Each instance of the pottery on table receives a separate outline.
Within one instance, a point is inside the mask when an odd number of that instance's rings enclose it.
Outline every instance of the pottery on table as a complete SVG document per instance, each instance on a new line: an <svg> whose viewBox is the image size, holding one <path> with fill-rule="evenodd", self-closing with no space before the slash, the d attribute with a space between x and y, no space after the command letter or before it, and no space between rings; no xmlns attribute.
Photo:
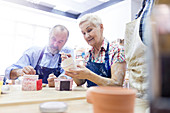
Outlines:
<svg viewBox="0 0 170 113"><path fill-rule="evenodd" d="M73 80L74 79L60 79L56 78L58 79L54 79L55 85L55 89L59 91L71 91L72 90Z"/></svg>
<svg viewBox="0 0 170 113"><path fill-rule="evenodd" d="M130 89L119 87L114 87L106 86L108 87L101 86L103 87L98 87L94 86L96 87L90 87L87 91L87 96L86 94L87 102L93 104L93 107L94 113L132 113L134 112L134 108L135 100L136 91L132 89Z"/></svg>

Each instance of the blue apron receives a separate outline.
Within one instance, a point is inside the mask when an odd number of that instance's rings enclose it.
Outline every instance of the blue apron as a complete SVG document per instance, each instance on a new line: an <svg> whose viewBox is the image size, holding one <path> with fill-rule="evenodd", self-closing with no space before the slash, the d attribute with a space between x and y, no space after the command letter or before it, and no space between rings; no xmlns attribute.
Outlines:
<svg viewBox="0 0 170 113"><path fill-rule="evenodd" d="M40 63L42 59L44 52L45 48L44 48L41 53L36 66L35 68L37 76L38 75L39 75L39 79L42 79L43 84L44 83L48 83L47 79L48 79L49 74L53 73L57 78L61 73L60 72L61 68L60 64L61 66L61 57L60 55L58 66L57 68L51 68L40 66Z"/></svg>
<svg viewBox="0 0 170 113"><path fill-rule="evenodd" d="M91 62L92 56L91 51L90 54L89 61L87 63L86 67L90 70L97 74L98 75L103 76L101 77L111 78L111 69L109 63L109 53L108 55L109 49L109 42L107 45L107 49L105 55L105 63L99 63ZM87 82L87 87L96 86L98 85L88 80L86 80Z"/></svg>

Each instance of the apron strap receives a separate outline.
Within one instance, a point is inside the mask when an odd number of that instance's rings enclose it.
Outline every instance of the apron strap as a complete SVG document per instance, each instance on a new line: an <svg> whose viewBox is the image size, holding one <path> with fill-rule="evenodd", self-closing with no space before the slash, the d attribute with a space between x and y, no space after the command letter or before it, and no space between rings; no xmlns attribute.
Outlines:
<svg viewBox="0 0 170 113"><path fill-rule="evenodd" d="M141 39L144 43L143 35L144 27L145 21L146 23L145 19L148 15L149 13L150 15L150 10L152 10L154 0L146 0L147 4L147 6L145 6L146 8L143 12L142 16L141 14L140 17L141 15L140 25L139 34L141 38Z"/></svg>
<svg viewBox="0 0 170 113"><path fill-rule="evenodd" d="M108 41L107 48L105 55L105 66L108 74L111 79L111 73L109 59L109 43Z"/></svg>
<svg viewBox="0 0 170 113"><path fill-rule="evenodd" d="M136 14L136 18L135 19L139 18L143 12L144 9L146 5L147 0L143 0L141 9L140 10L138 14Z"/></svg>
<svg viewBox="0 0 170 113"><path fill-rule="evenodd" d="M107 48L105 55L105 61L109 59L109 53L108 55L109 51L109 43L108 41Z"/></svg>
<svg viewBox="0 0 170 113"><path fill-rule="evenodd" d="M62 67L61 66L61 62L62 58L61 60L61 54L59 54L59 57L58 68Z"/></svg>
<svg viewBox="0 0 170 113"><path fill-rule="evenodd" d="M37 65L39 65L44 53L45 49L45 46L42 51L38 60Z"/></svg>
<svg viewBox="0 0 170 113"><path fill-rule="evenodd" d="M87 62L91 62L92 56L91 50L90 52L89 61Z"/></svg>

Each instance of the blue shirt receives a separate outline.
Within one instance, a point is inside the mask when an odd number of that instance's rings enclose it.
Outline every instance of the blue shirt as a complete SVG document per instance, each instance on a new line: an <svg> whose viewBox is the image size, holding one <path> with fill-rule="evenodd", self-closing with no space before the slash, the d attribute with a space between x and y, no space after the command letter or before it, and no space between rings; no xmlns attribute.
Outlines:
<svg viewBox="0 0 170 113"><path fill-rule="evenodd" d="M32 47L30 48L24 52L24 53L20 59L14 64L13 64L7 68L6 67L5 73L5 77L9 79L10 79L10 74L11 70L16 69L20 69L24 67L29 65L33 67L34 68L36 67L38 60L43 49L42 47ZM55 54L54 57L47 49L47 47L45 47L45 49L43 57L40 63L40 66L51 68L57 68L58 66L59 56L60 56L59 54ZM74 59L74 50L70 48L66 47L65 47L59 52L62 53L60 52L69 53L73 56ZM63 68L61 71L60 69L61 73L65 73L64 72Z"/></svg>

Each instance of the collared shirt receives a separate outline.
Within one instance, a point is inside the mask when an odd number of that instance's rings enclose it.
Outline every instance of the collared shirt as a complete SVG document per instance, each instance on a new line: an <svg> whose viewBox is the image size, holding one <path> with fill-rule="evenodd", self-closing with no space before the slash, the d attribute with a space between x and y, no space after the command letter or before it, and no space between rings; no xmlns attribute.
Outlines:
<svg viewBox="0 0 170 113"><path fill-rule="evenodd" d="M35 68L37 64L38 60L43 49L42 47L32 47L30 48L24 52L23 56L14 64L13 64L7 68L6 67L5 74L5 78L6 76L9 80L10 78L10 74L11 70L16 69L20 69L24 67L29 65ZM58 66L59 56L61 55L57 54L53 55L47 50L47 47L45 47L45 49L44 54L40 63L40 66L51 68L57 68ZM61 51L61 52L68 53L70 53L74 58L74 50L70 48L66 47L64 47ZM59 71L61 71L62 74L64 71L63 69Z"/></svg>
<svg viewBox="0 0 170 113"><path fill-rule="evenodd" d="M125 55L124 48L122 47L118 47L120 46L114 43L109 43L109 62L111 66L113 63L120 62L124 62L125 60ZM89 60L90 53L92 53L92 62L101 63L105 63L105 59L104 61L106 51L107 49L107 43L108 43L107 39L104 39L104 40L101 47L99 54L96 59L94 56L94 48L93 48L86 53L85 58L85 62L86 64Z"/></svg>

